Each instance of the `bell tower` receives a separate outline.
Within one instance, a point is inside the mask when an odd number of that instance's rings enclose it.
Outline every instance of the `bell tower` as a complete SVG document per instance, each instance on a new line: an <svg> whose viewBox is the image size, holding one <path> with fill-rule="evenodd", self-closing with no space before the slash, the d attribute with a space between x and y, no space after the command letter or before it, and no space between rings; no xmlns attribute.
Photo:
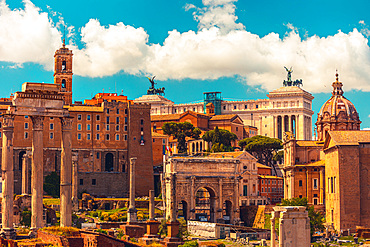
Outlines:
<svg viewBox="0 0 370 247"><path fill-rule="evenodd" d="M72 55L73 57L72 51L65 47L65 39L63 39L63 43L61 48L55 52L54 59L55 59L54 66L54 84L58 84L60 85L60 89L63 94L64 102L65 104L70 105L72 104L72 74L73 76L72 69Z"/></svg>

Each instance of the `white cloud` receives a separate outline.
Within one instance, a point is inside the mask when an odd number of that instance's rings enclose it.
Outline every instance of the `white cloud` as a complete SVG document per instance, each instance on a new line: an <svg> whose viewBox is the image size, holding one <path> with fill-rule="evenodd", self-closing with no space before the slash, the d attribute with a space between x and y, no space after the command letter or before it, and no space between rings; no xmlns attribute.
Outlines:
<svg viewBox="0 0 370 247"><path fill-rule="evenodd" d="M148 44L148 35L145 30L120 23L103 27L98 20L92 19L81 29L78 37L73 26L69 25L67 29L71 48L74 54L74 74L91 77L100 77L112 75L121 71L132 74L156 75L158 80L191 78L196 79L214 79L236 75L246 83L270 90L281 86L286 74L284 66L293 67L293 79L303 79L304 89L313 92L331 92L330 84L334 80L335 70L339 70L340 79L344 84L344 90L354 89L370 91L370 50L367 37L361 30L354 29L348 33L339 32L334 35L323 37L305 35L302 40L297 29L290 23L286 24L288 31L282 39L275 32L262 37L246 31L235 15L235 0L203 0L204 8L198 8L192 5L184 6L188 10L194 10L194 16L199 22L199 30L180 33L176 30L170 31L163 44ZM50 14L58 19L57 24L53 22L47 13L41 11L28 0L24 1L25 5L24 9L10 10L4 0L0 1L0 60L13 62L15 68L26 62L40 63L51 71L53 64L53 55L56 49L60 47L62 34L58 31L58 27L65 24L61 15L49 9ZM75 45L77 37L81 39L85 47L80 49Z"/></svg>

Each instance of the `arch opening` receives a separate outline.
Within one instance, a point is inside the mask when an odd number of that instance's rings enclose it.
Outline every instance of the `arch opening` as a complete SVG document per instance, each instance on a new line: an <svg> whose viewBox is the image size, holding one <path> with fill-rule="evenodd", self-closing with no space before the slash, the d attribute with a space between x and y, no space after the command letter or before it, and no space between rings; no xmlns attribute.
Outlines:
<svg viewBox="0 0 370 247"><path fill-rule="evenodd" d="M198 189L196 193L195 204L195 216L196 220L200 221L215 222L215 195L214 191L210 188L204 187Z"/></svg>
<svg viewBox="0 0 370 247"><path fill-rule="evenodd" d="M110 172L112 172L113 171L114 157L112 153L107 153L105 156L105 171Z"/></svg>

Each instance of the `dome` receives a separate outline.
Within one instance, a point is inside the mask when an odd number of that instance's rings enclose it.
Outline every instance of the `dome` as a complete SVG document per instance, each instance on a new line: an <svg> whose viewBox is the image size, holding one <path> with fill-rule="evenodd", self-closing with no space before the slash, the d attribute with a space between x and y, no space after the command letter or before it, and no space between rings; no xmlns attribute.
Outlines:
<svg viewBox="0 0 370 247"><path fill-rule="evenodd" d="M318 136L318 140L324 140L327 131L332 130L359 130L361 121L359 120L359 116L353 103L344 97L342 88L343 84L338 80L338 74L336 74L336 81L332 83L333 89L331 98L324 103L319 112L317 122L316 121Z"/></svg>

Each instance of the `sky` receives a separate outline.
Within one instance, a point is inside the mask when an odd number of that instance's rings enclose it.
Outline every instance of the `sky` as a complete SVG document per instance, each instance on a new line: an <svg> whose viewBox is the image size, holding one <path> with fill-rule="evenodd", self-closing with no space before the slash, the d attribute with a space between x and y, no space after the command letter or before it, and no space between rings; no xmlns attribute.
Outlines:
<svg viewBox="0 0 370 247"><path fill-rule="evenodd" d="M265 0L261 1L233 0L137 0L133 1L125 0L54 1L50 0L0 0L0 98L20 90L22 82L53 82L53 57L55 50L61 47L63 37L65 33L67 47L73 50L73 100L79 101L89 98L100 92L122 92L130 99L135 99L146 93L150 85L147 77L156 76L157 87L165 87L165 97L177 103L188 103L202 100L204 91L221 91L224 99L248 100L265 98L268 92L280 87L286 76L284 66L293 68L292 80L303 79L303 89L313 94L313 123L322 104L330 98L336 69L344 86L344 96L354 103L362 121L361 128L370 128L370 49L369 45L370 27L369 0L344 1L294 0Z"/></svg>

